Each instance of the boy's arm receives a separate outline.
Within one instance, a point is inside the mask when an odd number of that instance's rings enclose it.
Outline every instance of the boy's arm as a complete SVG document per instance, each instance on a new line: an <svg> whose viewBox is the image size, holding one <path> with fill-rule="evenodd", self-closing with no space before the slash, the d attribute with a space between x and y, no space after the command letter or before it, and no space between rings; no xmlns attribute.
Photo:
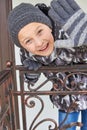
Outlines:
<svg viewBox="0 0 87 130"><path fill-rule="evenodd" d="M67 42L68 41L68 44L67 45L71 47L74 47L80 46L84 44L85 45L87 45L87 14L85 14L81 8L77 4L74 0L53 0L51 3L51 7L48 14L49 14L50 18L54 21L59 24L68 35L69 36L69 40L68 40L65 40L64 43L65 45ZM58 43L58 45L60 41L57 41ZM61 41L61 44L62 44L63 41ZM70 42L71 44L71 46L70 46Z"/></svg>
<svg viewBox="0 0 87 130"><path fill-rule="evenodd" d="M27 57L27 54L24 49L20 49L20 56L22 65L28 69L29 70L34 70L35 71L39 69L42 65L41 63L40 65L40 63L33 60L29 59L29 57ZM29 82L30 84L34 85L35 82L36 84L36 82L40 76L40 73L25 73L25 81Z"/></svg>

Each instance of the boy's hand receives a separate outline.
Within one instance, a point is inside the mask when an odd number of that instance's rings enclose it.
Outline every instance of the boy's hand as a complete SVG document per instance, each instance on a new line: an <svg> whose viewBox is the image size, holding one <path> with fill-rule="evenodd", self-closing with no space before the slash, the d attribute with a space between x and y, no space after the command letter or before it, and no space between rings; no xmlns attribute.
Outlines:
<svg viewBox="0 0 87 130"><path fill-rule="evenodd" d="M41 63L28 59L26 59L23 61L23 65L29 69L30 70L34 70L35 71L39 69L42 65L43 64L39 64ZM29 84L34 85L38 80L40 76L40 73L26 73L25 76L25 81L31 83Z"/></svg>
<svg viewBox="0 0 87 130"><path fill-rule="evenodd" d="M23 61L23 65L29 69L30 70L38 70L42 65L43 64L39 64L41 63L28 59L26 59Z"/></svg>
<svg viewBox="0 0 87 130"><path fill-rule="evenodd" d="M38 80L40 76L40 73L28 73L30 74L26 73L25 76L25 81L32 85L33 86Z"/></svg>
<svg viewBox="0 0 87 130"><path fill-rule="evenodd" d="M53 0L51 3L51 7L49 11L49 14L50 18L61 26L62 26L63 29L68 35L71 39L71 40L73 43L73 47L76 46L81 46L83 44L87 45L87 16L79 6L74 0Z"/></svg>

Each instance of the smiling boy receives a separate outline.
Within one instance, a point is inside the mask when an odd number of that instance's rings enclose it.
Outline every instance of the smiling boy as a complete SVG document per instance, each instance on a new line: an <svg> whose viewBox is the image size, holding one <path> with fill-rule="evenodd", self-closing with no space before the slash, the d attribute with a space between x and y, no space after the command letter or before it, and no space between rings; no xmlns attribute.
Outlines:
<svg viewBox="0 0 87 130"><path fill-rule="evenodd" d="M74 37L74 35L73 35L74 40L70 37L69 39L69 33L71 33L72 35L72 30L73 30L72 26L70 26L70 30L66 30L68 34L68 37L64 31L60 31L61 27L59 26L62 19L62 18L59 17L59 14L57 16L57 12L61 13L62 8L61 5L67 9L69 14L62 16L60 17L66 17L65 21L70 18L70 16L74 18L73 22L76 18L76 17L73 17L74 13L78 14L77 12L79 9L78 5L76 4L74 0L57 0L55 1L53 0L51 6L48 11L48 16L43 13L39 8L34 6L31 4L23 3L14 8L10 13L8 18L8 22L9 32L12 40L14 44L20 47L21 53L21 58L22 64L30 70L37 70L43 65L49 65L50 64L54 66L75 64L80 63L87 63L87 47L82 46L79 48L74 48L74 41L75 40L78 43L80 35L80 34L85 36L84 37L83 41L87 39L87 36L85 32L83 26L81 32L77 32L77 37ZM82 126L81 130L87 130L87 95L64 95L66 96L53 95L51 99L52 103L58 108L59 118L58 120L60 124L66 116L66 112L69 105L74 102L78 104L78 106L76 110L72 110L68 115L68 117L65 123L66 124L79 121L78 120L79 113L81 110L83 127ZM71 86L71 88L74 82L74 86L80 82L83 84L79 87L87 89L87 76L78 75L74 75L69 79L67 79L67 86ZM50 76L54 76L61 79L62 82L69 72L61 73L61 72L56 75L51 73L52 74L45 75L49 78ZM31 82L35 83L38 80L39 74L32 74L34 75L29 74L29 75L25 77ZM76 130L76 126L71 128L67 130ZM67 25L67 21L66 24L62 22L61 26L66 25ZM64 12L66 14L67 10L63 10L63 14ZM64 1L68 6L63 5ZM59 48L62 43L63 48ZM60 85L57 81L59 87L61 88L61 83ZM84 26L84 21L80 22L83 24ZM77 23L75 24L73 23L73 28ZM75 46L77 46L81 44L76 44ZM55 8L55 7L59 7L61 8ZM77 16L77 20L79 22L78 18Z"/></svg>

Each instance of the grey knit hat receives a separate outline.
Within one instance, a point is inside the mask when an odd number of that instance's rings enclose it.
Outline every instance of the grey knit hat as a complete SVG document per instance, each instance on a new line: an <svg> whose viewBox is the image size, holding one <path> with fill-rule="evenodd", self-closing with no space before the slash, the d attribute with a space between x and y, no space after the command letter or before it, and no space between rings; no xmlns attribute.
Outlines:
<svg viewBox="0 0 87 130"><path fill-rule="evenodd" d="M52 28L51 22L49 18L38 8L32 5L33 4L25 3L21 3L21 4L17 6L9 13L8 20L8 30L11 38L14 44L15 44L19 47L21 47L21 46L18 39L18 32L26 25L32 22L37 22L45 24L51 28Z"/></svg>

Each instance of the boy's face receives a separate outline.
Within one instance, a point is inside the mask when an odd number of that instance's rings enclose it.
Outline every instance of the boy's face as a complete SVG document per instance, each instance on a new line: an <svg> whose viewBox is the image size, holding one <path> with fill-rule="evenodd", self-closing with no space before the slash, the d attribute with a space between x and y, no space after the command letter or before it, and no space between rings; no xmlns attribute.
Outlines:
<svg viewBox="0 0 87 130"><path fill-rule="evenodd" d="M19 31L18 36L19 41L22 47L25 48L25 49L33 54L43 56L48 56L52 53L54 46L54 39L52 33L52 31L47 25L39 23L33 22L34 23L30 23L25 26Z"/></svg>

